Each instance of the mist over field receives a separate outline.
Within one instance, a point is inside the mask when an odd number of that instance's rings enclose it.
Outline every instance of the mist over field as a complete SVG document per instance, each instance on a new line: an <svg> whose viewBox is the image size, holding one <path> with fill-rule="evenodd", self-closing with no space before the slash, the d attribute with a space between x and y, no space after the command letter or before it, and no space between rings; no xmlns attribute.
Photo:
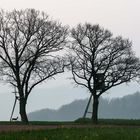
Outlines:
<svg viewBox="0 0 140 140"><path fill-rule="evenodd" d="M140 113L139 109L140 105L140 92L137 92L132 95L128 95L124 96L125 97L111 99L111 100L103 98L100 99L99 110L99 118L108 119L140 119ZM34 121L73 121L79 118L83 117L84 112L88 101L88 99L84 99L82 100L76 100L69 104L64 105L58 109L54 110L55 109L44 109L33 112L32 112L28 114L29 120ZM91 103L88 111L91 112L91 105L92 105ZM92 115L88 114L87 113L87 117L89 117Z"/></svg>

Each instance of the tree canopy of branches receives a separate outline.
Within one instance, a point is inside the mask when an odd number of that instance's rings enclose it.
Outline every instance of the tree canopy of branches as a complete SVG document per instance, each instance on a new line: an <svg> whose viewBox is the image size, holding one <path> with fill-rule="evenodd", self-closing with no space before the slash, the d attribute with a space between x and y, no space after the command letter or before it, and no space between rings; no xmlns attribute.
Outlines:
<svg viewBox="0 0 140 140"><path fill-rule="evenodd" d="M6 12L2 10L0 12L0 74L3 80L9 83L13 86L17 88L19 94L20 102L20 114L22 122L29 122L26 113L26 107L27 99L33 88L40 83L47 79L51 78L58 73L62 73L64 70L64 61L60 57L56 55L56 52L62 50L65 45L66 41L67 33L67 27L63 27L60 23L56 22L57 21L50 20L47 14L33 9L28 9L24 10L14 10L11 12Z"/></svg>
<svg viewBox="0 0 140 140"><path fill-rule="evenodd" d="M128 39L124 39L120 36L116 37L113 37L112 33L109 31L104 29L98 25L92 25L88 23L87 23L83 25L79 24L75 29L74 27L71 31L72 42L69 48L71 52L70 57L71 66L71 70L73 75L73 79L77 85L79 85L83 86L89 90L93 98L93 106L92 119L94 123L97 123L98 119L98 111L99 97L106 91L115 86L119 85L123 83L129 82L137 77L140 66L139 60L134 54L132 50L132 44Z"/></svg>

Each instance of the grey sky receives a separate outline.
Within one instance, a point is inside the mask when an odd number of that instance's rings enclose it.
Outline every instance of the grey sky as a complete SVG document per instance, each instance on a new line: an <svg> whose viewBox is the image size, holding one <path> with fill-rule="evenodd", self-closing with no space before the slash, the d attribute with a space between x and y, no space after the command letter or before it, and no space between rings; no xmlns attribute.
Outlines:
<svg viewBox="0 0 140 140"><path fill-rule="evenodd" d="M0 0L0 8L7 10L17 9L34 8L43 11L47 12L50 17L54 19L58 20L65 25L67 24L71 27L75 27L78 23L82 23L89 22L93 24L99 24L105 28L109 29L114 35L121 35L126 38L130 38L133 43L133 49L138 57L140 54L140 37L139 39L140 31L140 0ZM73 101L74 99L85 98L89 95L85 89L81 88L74 88L74 85L70 85L72 81L67 80L67 74L64 74L64 76L60 75L56 77L56 80L47 81L47 82L41 85L34 89L33 93L29 96L29 100L27 108L28 112L38 109L50 107L48 108L57 108L66 103ZM0 120L8 120L10 116L11 110L11 105L13 105L14 97L13 93L11 95L12 90L8 85L0 83L0 112L4 112L0 114ZM108 92L105 96L114 97L118 97L133 93L139 90L140 86L136 83L132 83L128 86L123 85L115 88ZM19 115L16 111L15 115Z"/></svg>

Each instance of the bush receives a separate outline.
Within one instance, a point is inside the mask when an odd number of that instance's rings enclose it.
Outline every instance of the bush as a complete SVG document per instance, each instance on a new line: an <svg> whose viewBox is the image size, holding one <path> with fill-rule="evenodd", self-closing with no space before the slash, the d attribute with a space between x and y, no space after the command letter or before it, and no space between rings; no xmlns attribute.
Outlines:
<svg viewBox="0 0 140 140"><path fill-rule="evenodd" d="M89 118L79 118L74 121L76 123L91 123L93 121Z"/></svg>

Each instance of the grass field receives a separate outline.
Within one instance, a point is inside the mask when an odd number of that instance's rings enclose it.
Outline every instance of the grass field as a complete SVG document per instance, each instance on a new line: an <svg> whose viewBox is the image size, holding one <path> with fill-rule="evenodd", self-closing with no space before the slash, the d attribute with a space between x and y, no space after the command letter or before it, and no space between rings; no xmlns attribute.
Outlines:
<svg viewBox="0 0 140 140"><path fill-rule="evenodd" d="M62 126L62 127L57 128L53 129L37 130L32 130L17 132L1 132L0 135L0 140L140 140L140 120L100 120L99 123L99 125L94 127L88 127L92 125L86 125L88 126L85 128L64 128L63 129L63 125L76 124L76 125L81 124L81 122L76 122L78 123L71 122L46 122L30 122L30 124L35 125L57 125ZM9 125L9 122L0 122L0 125L5 125L3 124ZM22 124L15 122L12 124L17 124L22 125ZM89 121L87 122L90 124ZM86 122L82 122L83 123L85 123Z"/></svg>
<svg viewBox="0 0 140 140"><path fill-rule="evenodd" d="M134 126L136 125L140 126L140 120L130 119L132 120L128 119L99 119L98 123L100 124L98 125L130 125ZM81 117L81 119L77 119L76 121L72 122L55 122L39 121L30 121L29 124L34 125L56 125L71 124L90 124L92 123L90 119L85 119L84 121ZM12 122L6 121L0 121L0 125L11 125L16 124L21 125L23 124L19 121Z"/></svg>
<svg viewBox="0 0 140 140"><path fill-rule="evenodd" d="M107 128L108 127L104 128L66 128L62 128L49 130L31 131L16 132L4 133L0 134L0 140L140 140L140 128Z"/></svg>

